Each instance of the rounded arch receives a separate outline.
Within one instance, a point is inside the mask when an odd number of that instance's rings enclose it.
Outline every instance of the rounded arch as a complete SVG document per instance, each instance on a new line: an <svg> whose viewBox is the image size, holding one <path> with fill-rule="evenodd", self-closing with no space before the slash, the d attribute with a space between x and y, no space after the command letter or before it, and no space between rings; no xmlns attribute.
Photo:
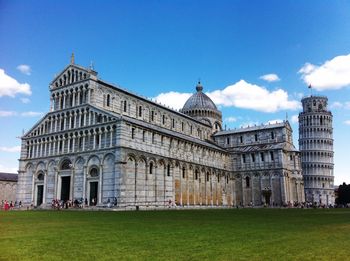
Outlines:
<svg viewBox="0 0 350 261"><path fill-rule="evenodd" d="M95 165L99 166L101 162L99 157L98 156L94 154L95 155L92 155L88 158L87 163L88 166Z"/></svg>
<svg viewBox="0 0 350 261"><path fill-rule="evenodd" d="M88 176L91 178L97 178L99 176L100 172L100 168L96 165L91 165L88 170Z"/></svg>
<svg viewBox="0 0 350 261"><path fill-rule="evenodd" d="M34 169L33 168L33 163L30 162L25 165L25 169L26 171Z"/></svg>
<svg viewBox="0 0 350 261"><path fill-rule="evenodd" d="M147 163L147 159L144 155L140 155L137 159L138 164L139 162L147 164L145 163Z"/></svg>
<svg viewBox="0 0 350 261"><path fill-rule="evenodd" d="M85 161L83 157L82 156L78 156L75 161L74 163L74 167L78 169L82 169L84 165Z"/></svg>
<svg viewBox="0 0 350 261"><path fill-rule="evenodd" d="M157 163L158 166L164 166L165 164L165 160L163 159L159 159Z"/></svg>
<svg viewBox="0 0 350 261"><path fill-rule="evenodd" d="M42 161L41 161L37 164L36 169L37 173L38 171L42 171L46 169L46 164Z"/></svg>
<svg viewBox="0 0 350 261"><path fill-rule="evenodd" d="M103 164L107 163L108 162L114 162L115 160L115 155L112 153L106 153L103 157L103 161L102 159Z"/></svg>
<svg viewBox="0 0 350 261"><path fill-rule="evenodd" d="M72 167L72 163L70 159L70 158L65 157L62 159L61 160L58 165L59 165L60 170L66 170L71 168Z"/></svg>
<svg viewBox="0 0 350 261"><path fill-rule="evenodd" d="M50 160L47 165L49 170L53 170L56 166L56 164L57 164L55 160Z"/></svg>
<svg viewBox="0 0 350 261"><path fill-rule="evenodd" d="M40 170L36 173L35 178L36 176L36 181L41 182L45 181L44 180L45 175L44 171Z"/></svg>
<svg viewBox="0 0 350 261"><path fill-rule="evenodd" d="M155 166L157 162L156 158L152 157L149 157L148 160L148 164L152 162L153 162L154 166Z"/></svg>
<svg viewBox="0 0 350 261"><path fill-rule="evenodd" d="M215 121L214 126L216 131L217 130L222 130L222 126L220 122L219 121Z"/></svg>

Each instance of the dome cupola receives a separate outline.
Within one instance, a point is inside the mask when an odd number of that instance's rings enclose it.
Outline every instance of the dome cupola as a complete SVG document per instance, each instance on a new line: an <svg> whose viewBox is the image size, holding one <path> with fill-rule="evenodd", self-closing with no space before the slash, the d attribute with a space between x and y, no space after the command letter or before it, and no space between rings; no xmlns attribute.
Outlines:
<svg viewBox="0 0 350 261"><path fill-rule="evenodd" d="M217 108L213 101L203 92L203 87L199 81L196 87L196 91L186 102L183 107L180 111L207 124L212 127L213 131L214 132L218 131L222 129L222 114Z"/></svg>

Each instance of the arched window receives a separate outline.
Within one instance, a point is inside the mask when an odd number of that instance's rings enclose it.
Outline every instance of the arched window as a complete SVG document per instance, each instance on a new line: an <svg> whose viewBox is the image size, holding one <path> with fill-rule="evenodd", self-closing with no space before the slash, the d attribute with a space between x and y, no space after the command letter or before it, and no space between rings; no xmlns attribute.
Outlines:
<svg viewBox="0 0 350 261"><path fill-rule="evenodd" d="M38 174L37 178L39 181L43 181L44 179L44 175L45 174L42 173Z"/></svg>
<svg viewBox="0 0 350 261"><path fill-rule="evenodd" d="M170 164L168 164L167 167L167 176L170 176Z"/></svg>
<svg viewBox="0 0 350 261"><path fill-rule="evenodd" d="M247 176L245 179L246 183L246 187L249 188L250 186L250 178Z"/></svg>
<svg viewBox="0 0 350 261"><path fill-rule="evenodd" d="M185 178L186 172L185 166L184 168L183 166L182 173L182 178Z"/></svg>
<svg viewBox="0 0 350 261"><path fill-rule="evenodd" d="M149 174L152 174L153 172L153 163L151 162L149 166Z"/></svg>
<svg viewBox="0 0 350 261"><path fill-rule="evenodd" d="M89 173L91 177L98 177L99 173L98 169L95 167L93 167L90 169L90 173Z"/></svg>
<svg viewBox="0 0 350 261"><path fill-rule="evenodd" d="M138 114L140 118L141 116L142 118L142 106L139 106Z"/></svg>
<svg viewBox="0 0 350 261"><path fill-rule="evenodd" d="M195 170L195 180L198 180L198 170Z"/></svg>
<svg viewBox="0 0 350 261"><path fill-rule="evenodd" d="M67 160L64 160L61 166L61 170L67 170L71 169L71 167L72 165L70 160L66 159Z"/></svg>
<svg viewBox="0 0 350 261"><path fill-rule="evenodd" d="M107 107L111 106L110 105L110 94L107 94L106 103Z"/></svg>

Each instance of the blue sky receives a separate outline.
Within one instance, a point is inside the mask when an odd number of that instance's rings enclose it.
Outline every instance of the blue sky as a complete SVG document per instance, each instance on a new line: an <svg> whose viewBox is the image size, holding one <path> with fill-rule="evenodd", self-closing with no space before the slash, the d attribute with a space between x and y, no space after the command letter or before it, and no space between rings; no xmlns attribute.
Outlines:
<svg viewBox="0 0 350 261"><path fill-rule="evenodd" d="M294 131L294 142L297 147L298 127L296 116L300 110L300 98L304 95L309 95L308 82L314 86L314 94L329 96L329 104L334 116L335 162L335 184L350 183L350 172L347 166L350 124L350 1L167 1L160 1L0 1L0 171L16 171L18 164L20 139L16 138L22 134L22 129L27 130L49 110L49 84L55 75L69 63L71 53L74 52L77 65L88 66L92 61L101 78L147 97L154 98L175 108L180 108L200 78L205 90L217 104L223 113L224 124L229 128L265 123L271 120L283 120L288 116Z"/></svg>

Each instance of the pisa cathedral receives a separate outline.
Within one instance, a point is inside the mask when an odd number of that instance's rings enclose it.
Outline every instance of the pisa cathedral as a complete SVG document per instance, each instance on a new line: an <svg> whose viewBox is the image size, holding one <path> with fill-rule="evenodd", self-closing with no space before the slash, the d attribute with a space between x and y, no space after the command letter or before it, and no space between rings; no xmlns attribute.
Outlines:
<svg viewBox="0 0 350 261"><path fill-rule="evenodd" d="M64 200L86 199L89 205L103 206L114 199L118 202L118 207L165 207L171 204L179 206L234 206L261 205L266 204L279 206L294 202L304 202L304 183L302 174L300 153L295 149L292 139L292 130L288 121L280 123L229 130L223 130L221 113L211 99L203 93L203 86L198 82L196 90L180 111L176 111L102 80L98 78L96 71L75 64L74 60L50 83L50 111L22 137L22 141L17 190L17 201L22 201L23 205L49 207L53 199Z"/></svg>

